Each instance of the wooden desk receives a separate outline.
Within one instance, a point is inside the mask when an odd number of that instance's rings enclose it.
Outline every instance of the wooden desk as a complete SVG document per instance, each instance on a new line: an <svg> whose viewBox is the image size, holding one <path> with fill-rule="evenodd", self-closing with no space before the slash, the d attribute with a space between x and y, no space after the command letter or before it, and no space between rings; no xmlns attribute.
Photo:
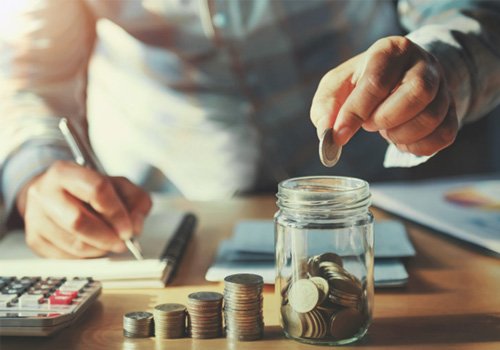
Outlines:
<svg viewBox="0 0 500 350"><path fill-rule="evenodd" d="M500 349L500 259L488 256L464 244L411 224L406 224L419 255L408 260L407 265L410 275L409 285L402 289L376 290L374 321L367 335L362 341L352 346L373 349ZM175 340L137 339L124 338L122 334L122 317L125 312L137 310L151 310L154 305L166 302L186 303L188 294L193 291L210 290L222 292L223 284L209 283L204 280L204 274L212 261L220 239L230 236L235 222L241 219L256 218L271 218L276 209L274 196L239 199L217 203L190 202L180 199L168 199L168 204L178 209L195 211L199 218L199 223L194 239L190 244L174 283L163 290L147 290L105 291L99 300L77 324L50 338L0 338L0 349L58 350L63 349L120 349L124 350L147 349L280 349L318 349L317 346L306 345L283 338L279 324L279 303L271 287L266 287L264 296L265 340L253 342L230 342L224 338L207 340L194 340L187 338ZM374 211L377 218L388 216L380 211Z"/></svg>

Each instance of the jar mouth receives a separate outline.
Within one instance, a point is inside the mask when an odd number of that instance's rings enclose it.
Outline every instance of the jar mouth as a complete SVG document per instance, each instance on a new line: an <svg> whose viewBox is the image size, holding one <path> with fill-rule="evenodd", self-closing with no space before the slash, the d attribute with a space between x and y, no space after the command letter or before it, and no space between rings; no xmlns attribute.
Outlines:
<svg viewBox="0 0 500 350"><path fill-rule="evenodd" d="M278 186L278 206L286 208L293 208L297 209L301 207L314 208L324 208L326 207L346 210L370 206L370 199L369 184L365 181L357 178L338 176L308 176L304 177L293 178L282 181Z"/></svg>

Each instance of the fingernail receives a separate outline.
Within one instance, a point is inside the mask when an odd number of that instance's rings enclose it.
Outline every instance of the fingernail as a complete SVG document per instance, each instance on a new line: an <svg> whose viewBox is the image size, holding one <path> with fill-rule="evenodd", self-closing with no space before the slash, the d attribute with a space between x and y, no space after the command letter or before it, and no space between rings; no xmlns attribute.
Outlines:
<svg viewBox="0 0 500 350"><path fill-rule="evenodd" d="M112 246L112 251L116 253L121 253L126 251L127 250L126 246L123 241L122 243L121 241L116 243Z"/></svg>
<svg viewBox="0 0 500 350"><path fill-rule="evenodd" d="M120 224L116 226L118 226L118 230L120 238L123 239L129 239L133 236L132 227L131 229L130 225L124 224Z"/></svg>
<svg viewBox="0 0 500 350"><path fill-rule="evenodd" d="M338 131L334 132L334 139L335 143L342 145L342 146L346 144L352 136L351 134L351 130L347 127L341 127Z"/></svg>

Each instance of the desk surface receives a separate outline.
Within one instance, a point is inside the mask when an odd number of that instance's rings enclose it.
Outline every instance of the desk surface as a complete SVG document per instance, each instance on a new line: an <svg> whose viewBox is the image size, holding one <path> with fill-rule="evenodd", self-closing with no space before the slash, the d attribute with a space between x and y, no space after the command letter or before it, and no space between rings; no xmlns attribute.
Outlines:
<svg viewBox="0 0 500 350"><path fill-rule="evenodd" d="M418 255L406 262L411 277L408 286L402 289L376 290L375 297L374 321L364 339L352 346L373 349L500 349L500 259L491 257L476 249L442 235L435 234L417 225L406 224ZM193 241L189 245L181 266L172 284L161 290L140 290L106 291L78 323L49 338L34 338L6 337L0 338L0 349L51 349L121 349L125 350L144 349L276 349L318 349L317 346L306 345L283 338L279 324L279 302L272 287L266 286L264 297L265 339L257 342L231 342L225 339L195 340L187 338L174 340L138 339L124 338L122 334L122 317L125 312L137 310L151 310L154 305L166 302L186 303L188 294L193 291L210 290L222 292L224 284L205 282L204 275L212 261L220 239L230 236L235 222L241 219L258 218L271 218L276 209L274 196L248 198L215 203L191 202L177 198L166 200L169 206L183 210L190 210L198 214L199 222ZM382 218L388 215L374 209L375 218Z"/></svg>

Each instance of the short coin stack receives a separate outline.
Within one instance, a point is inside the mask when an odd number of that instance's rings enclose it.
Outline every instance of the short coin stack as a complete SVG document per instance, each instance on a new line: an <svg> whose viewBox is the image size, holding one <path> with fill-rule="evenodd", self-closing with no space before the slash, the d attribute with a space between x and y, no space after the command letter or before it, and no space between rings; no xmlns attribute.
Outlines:
<svg viewBox="0 0 500 350"><path fill-rule="evenodd" d="M226 328L226 334L228 338L244 341L260 340L263 336L264 328L263 313L262 309L263 303L262 291L263 287L263 277L253 274L234 274L225 278L224 301L224 312Z"/></svg>
<svg viewBox="0 0 500 350"><path fill-rule="evenodd" d="M186 308L183 304L168 303L157 305L154 310L155 337L165 339L180 338L185 336L186 326Z"/></svg>
<svg viewBox="0 0 500 350"><path fill-rule="evenodd" d="M131 338L144 338L152 336L153 332L153 316L150 312L138 311L136 312L129 312L123 316L123 332L124 336Z"/></svg>
<svg viewBox="0 0 500 350"><path fill-rule="evenodd" d="M327 338L336 340L347 339L356 335L369 321L363 285L359 279L343 268L342 258L333 253L325 253L321 255L311 257L307 262L307 273L309 277L292 281L287 281L281 291L283 299L281 311L285 330L291 337L316 339Z"/></svg>
<svg viewBox="0 0 500 350"><path fill-rule="evenodd" d="M222 323L222 307L223 295L215 292L197 292L195 293L191 293L188 297L188 303L187 307L188 311L188 333L192 338L203 339L221 337L223 328Z"/></svg>

